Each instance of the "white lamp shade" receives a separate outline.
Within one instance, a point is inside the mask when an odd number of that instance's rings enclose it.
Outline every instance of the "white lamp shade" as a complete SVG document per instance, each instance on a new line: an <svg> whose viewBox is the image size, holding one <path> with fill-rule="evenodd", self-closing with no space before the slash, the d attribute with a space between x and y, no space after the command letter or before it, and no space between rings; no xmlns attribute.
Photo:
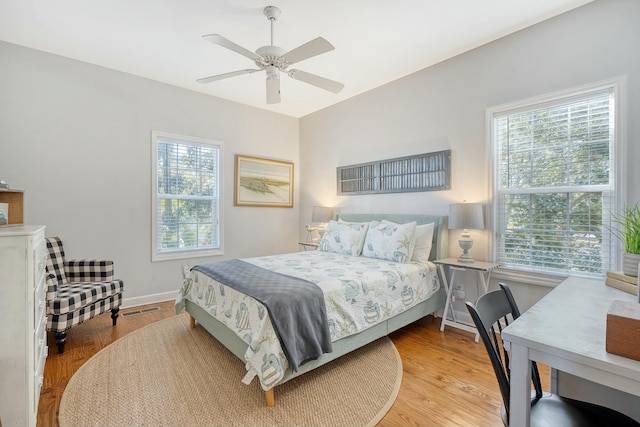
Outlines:
<svg viewBox="0 0 640 427"><path fill-rule="evenodd" d="M320 223L324 223L329 222L332 218L332 208L323 206L313 206L312 217L312 222Z"/></svg>
<svg viewBox="0 0 640 427"><path fill-rule="evenodd" d="M456 204L450 204L449 208L448 229L484 229L484 222L482 204L478 203L458 203Z"/></svg>

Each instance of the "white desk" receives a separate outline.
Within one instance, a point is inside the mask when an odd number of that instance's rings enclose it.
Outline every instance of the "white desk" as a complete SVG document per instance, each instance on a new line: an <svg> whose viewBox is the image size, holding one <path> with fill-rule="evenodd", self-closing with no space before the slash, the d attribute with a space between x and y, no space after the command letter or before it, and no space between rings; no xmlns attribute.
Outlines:
<svg viewBox="0 0 640 427"><path fill-rule="evenodd" d="M448 259L437 260L433 262L439 266L440 271L446 293L446 301L441 323L440 331L443 332L446 325L477 334L475 340L477 343L479 339L479 334L474 326L459 322L456 318L455 313L451 306L453 302L453 291L456 285L456 272L471 270L477 272L479 281L481 286L478 296L479 297L487 292L491 272L500 265L491 262L475 261L473 263L465 262L461 262L454 258L446 258ZM450 271L450 278L448 281L445 267L449 267ZM448 319L448 313L451 308L452 321Z"/></svg>
<svg viewBox="0 0 640 427"><path fill-rule="evenodd" d="M510 423L514 426L529 427L531 376L530 361L536 361L561 371L640 397L640 361L606 353L606 315L612 300L637 301L635 296L605 285L604 281L575 278L569 278L562 283L509 326L501 334L507 348L511 350L511 390Z"/></svg>

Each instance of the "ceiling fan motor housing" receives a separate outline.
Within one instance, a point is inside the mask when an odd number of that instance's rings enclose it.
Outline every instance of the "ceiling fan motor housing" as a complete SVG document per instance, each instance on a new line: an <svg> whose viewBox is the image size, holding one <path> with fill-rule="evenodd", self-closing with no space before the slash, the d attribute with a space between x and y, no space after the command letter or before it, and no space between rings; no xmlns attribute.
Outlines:
<svg viewBox="0 0 640 427"><path fill-rule="evenodd" d="M260 48L256 50L256 54L262 57L264 59L255 61L256 65L262 68L272 65L282 70L288 65L282 57L287 51L280 47L271 45L273 46L265 46Z"/></svg>

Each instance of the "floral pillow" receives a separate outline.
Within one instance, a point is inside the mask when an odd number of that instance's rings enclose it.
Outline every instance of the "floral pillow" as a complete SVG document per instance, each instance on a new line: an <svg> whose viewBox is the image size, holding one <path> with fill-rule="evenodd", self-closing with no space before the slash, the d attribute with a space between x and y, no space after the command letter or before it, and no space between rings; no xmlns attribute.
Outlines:
<svg viewBox="0 0 640 427"><path fill-rule="evenodd" d="M325 232L318 246L318 250L328 252L334 252L347 255L357 256L361 255L364 241L369 226L369 222L361 223L341 223L332 220L328 224Z"/></svg>
<svg viewBox="0 0 640 427"><path fill-rule="evenodd" d="M372 221L367 232L365 240L362 255L368 257L388 260L400 263L407 263L411 261L412 251L415 244L415 238L416 222L412 222L405 224L397 224L386 221L381 222L377 221Z"/></svg>

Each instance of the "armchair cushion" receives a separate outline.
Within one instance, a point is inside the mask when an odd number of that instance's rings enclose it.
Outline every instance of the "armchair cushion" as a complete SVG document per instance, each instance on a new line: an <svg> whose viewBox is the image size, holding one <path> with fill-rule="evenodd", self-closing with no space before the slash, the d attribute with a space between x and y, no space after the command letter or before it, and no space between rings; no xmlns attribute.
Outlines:
<svg viewBox="0 0 640 427"><path fill-rule="evenodd" d="M96 302L115 295L123 293L123 280L113 280L108 282L96 282L74 283L58 286L57 295L49 304L49 313L58 315L76 311L83 307L90 305Z"/></svg>
<svg viewBox="0 0 640 427"><path fill-rule="evenodd" d="M96 302L88 306L83 307L76 311L63 314L49 314L47 317L47 330L59 332L63 332L70 328L94 317L108 310L117 310L122 302L122 294L116 294L104 299Z"/></svg>

